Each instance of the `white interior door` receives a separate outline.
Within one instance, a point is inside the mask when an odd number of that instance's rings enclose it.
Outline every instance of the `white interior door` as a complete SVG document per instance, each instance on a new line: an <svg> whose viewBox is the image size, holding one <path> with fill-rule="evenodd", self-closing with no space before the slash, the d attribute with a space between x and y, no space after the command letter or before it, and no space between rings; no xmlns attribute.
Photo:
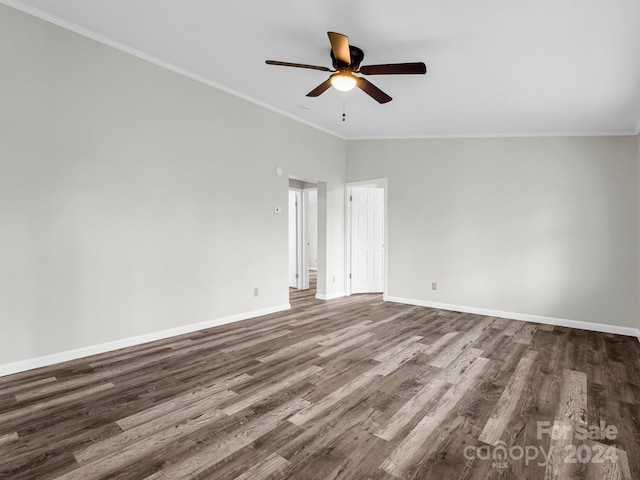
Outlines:
<svg viewBox="0 0 640 480"><path fill-rule="evenodd" d="M383 292L384 284L384 188L374 188L352 187L350 199L351 209L351 270L350 274L351 286L351 293L362 293Z"/></svg>
<svg viewBox="0 0 640 480"><path fill-rule="evenodd" d="M299 263L300 251L299 233L301 229L299 224L300 214L299 210L300 200L300 190L290 189L289 192L288 213L289 223L289 256L289 266L288 270L289 274L289 287L294 288L299 288L299 275L300 267Z"/></svg>

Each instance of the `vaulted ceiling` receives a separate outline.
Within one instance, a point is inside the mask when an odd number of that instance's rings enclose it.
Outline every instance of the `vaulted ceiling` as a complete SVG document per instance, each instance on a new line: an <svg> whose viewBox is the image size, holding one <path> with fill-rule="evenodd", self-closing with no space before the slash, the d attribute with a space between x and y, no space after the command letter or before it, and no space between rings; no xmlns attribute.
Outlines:
<svg viewBox="0 0 640 480"><path fill-rule="evenodd" d="M474 136L636 134L640 126L640 2L636 0L394 0L334 0L312 1L288 0L232 0L224 2L205 0L1 0L2 2L189 75L345 138L382 138ZM315 99L304 96L327 78L327 72L265 65L266 58L331 67L327 31L341 32L365 52L364 64L424 61L427 65L427 75L369 76L369 80L394 98L382 106L358 89L345 93L331 89Z"/></svg>

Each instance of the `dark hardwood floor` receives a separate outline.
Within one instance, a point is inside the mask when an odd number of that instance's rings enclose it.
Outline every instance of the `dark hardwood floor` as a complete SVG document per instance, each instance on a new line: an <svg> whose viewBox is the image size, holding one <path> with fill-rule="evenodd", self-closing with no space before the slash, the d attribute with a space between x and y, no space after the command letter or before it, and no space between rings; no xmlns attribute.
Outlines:
<svg viewBox="0 0 640 480"><path fill-rule="evenodd" d="M358 295L327 302L316 300L312 291L292 291L292 310L49 367L0 378L0 478L5 479L256 479L370 479L537 479L640 480L640 344L633 338L383 302L380 295Z"/></svg>

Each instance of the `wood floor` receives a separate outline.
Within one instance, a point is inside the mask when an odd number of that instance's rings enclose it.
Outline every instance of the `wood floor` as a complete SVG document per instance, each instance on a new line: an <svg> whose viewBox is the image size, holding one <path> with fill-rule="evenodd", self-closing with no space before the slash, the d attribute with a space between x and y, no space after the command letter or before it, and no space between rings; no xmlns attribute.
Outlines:
<svg viewBox="0 0 640 480"><path fill-rule="evenodd" d="M292 310L157 342L0 378L0 478L5 479L225 479L361 479L365 480L422 479L537 479L640 480L640 343L632 338L382 302L380 295L361 295L325 302L316 300L310 292L293 292Z"/></svg>

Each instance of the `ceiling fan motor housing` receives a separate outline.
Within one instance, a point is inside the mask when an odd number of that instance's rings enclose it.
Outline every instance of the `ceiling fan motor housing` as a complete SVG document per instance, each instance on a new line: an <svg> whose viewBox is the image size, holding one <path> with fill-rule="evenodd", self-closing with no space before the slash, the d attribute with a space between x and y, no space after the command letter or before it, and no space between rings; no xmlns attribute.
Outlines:
<svg viewBox="0 0 640 480"><path fill-rule="evenodd" d="M364 58L364 52L359 48L353 45L349 45L350 54L351 58L351 64L346 64L337 60L334 55L333 50L330 51L330 55L332 60L333 67L337 70L348 70L357 71L361 63Z"/></svg>

